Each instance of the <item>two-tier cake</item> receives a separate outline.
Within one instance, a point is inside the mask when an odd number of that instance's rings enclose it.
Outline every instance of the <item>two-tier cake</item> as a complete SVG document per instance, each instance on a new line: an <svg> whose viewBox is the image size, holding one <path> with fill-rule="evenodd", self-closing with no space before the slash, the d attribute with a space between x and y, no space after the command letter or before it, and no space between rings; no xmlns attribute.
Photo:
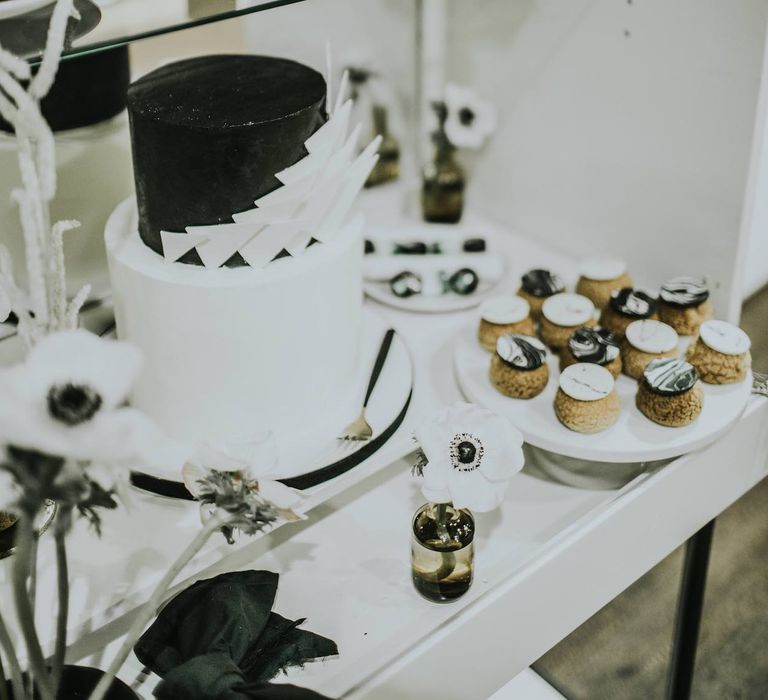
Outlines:
<svg viewBox="0 0 768 700"><path fill-rule="evenodd" d="M325 78L312 69L289 60L257 56L209 56L166 65L133 83L128 92L137 202L124 202L112 217L106 233L118 335L141 347L146 363L131 401L174 437L189 442L239 442L267 429L287 440L324 415L357 366L362 309L361 261L362 257L361 221L349 214L353 202L375 162L377 142L358 155L357 130L347 136L350 104L327 98Z"/></svg>

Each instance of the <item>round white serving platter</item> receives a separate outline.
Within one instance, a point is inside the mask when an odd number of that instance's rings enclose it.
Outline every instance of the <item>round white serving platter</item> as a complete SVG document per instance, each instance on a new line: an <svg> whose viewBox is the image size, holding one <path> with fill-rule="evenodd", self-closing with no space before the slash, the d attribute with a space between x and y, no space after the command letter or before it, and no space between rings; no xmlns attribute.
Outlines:
<svg viewBox="0 0 768 700"><path fill-rule="evenodd" d="M506 397L495 389L488 377L491 355L477 344L476 327L465 327L456 338L454 349L454 369L459 386L467 399L508 417L522 433L527 443L547 451L572 458L611 463L636 463L668 459L682 455L710 444L727 432L743 413L751 391L751 376L737 384L718 386L703 384L705 398L702 413L692 424L678 428L662 427L646 418L635 406L637 382L623 375L615 382L622 409L618 421L605 431L591 435L581 434L570 430L561 424L554 413L553 404L558 385L559 359L548 350L549 381L544 391L531 400L519 400ZM689 340L681 341L681 352Z"/></svg>
<svg viewBox="0 0 768 700"><path fill-rule="evenodd" d="M504 278L507 270L506 259L496 242L499 234L483 224L431 224L405 219L399 223L366 231L366 236L373 240L379 249L383 243L391 244L416 241L441 242L450 250L459 247L464 240L471 238L483 238L486 242L486 251L481 253L450 253L419 255L395 255L375 253L366 256L364 290L367 296L383 304L402 310L420 313L445 313L469 309L478 305L489 296ZM431 275L436 281L438 271L443 270L450 275L463 267L474 269L479 275L479 287L471 294L466 296L454 293L438 294L420 294L403 298L392 294L388 280L375 281L368 272L369 268L375 266L374 256L387 259L384 264L388 270L396 262L397 272L409 270L424 277ZM439 286L434 280L429 280L427 287ZM494 270L490 276L483 271Z"/></svg>
<svg viewBox="0 0 768 700"><path fill-rule="evenodd" d="M395 333L384 365L366 409L366 419L374 431L371 441L344 441L338 439L345 429L358 415L363 402L373 366L385 334L391 326L375 311L365 307L361 335L361 344L357 366L350 369L349 383L339 387L339 393L312 426L302 426L294 432L275 433L279 464L270 476L281 480L297 488L309 488L341 474L365 460L386 443L402 421L410 401L413 385L413 371L411 358L402 337ZM159 494L178 498L186 495L177 473L144 472L131 475L134 486Z"/></svg>

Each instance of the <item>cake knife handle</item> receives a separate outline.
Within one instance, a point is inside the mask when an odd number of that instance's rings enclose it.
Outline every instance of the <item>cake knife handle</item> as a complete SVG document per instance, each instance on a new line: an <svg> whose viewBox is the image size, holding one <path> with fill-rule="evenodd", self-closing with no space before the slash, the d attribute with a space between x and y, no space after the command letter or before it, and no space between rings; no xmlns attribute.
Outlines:
<svg viewBox="0 0 768 700"><path fill-rule="evenodd" d="M363 405L364 409L366 407L385 363L395 332L393 328L386 331L377 355L367 389Z"/></svg>

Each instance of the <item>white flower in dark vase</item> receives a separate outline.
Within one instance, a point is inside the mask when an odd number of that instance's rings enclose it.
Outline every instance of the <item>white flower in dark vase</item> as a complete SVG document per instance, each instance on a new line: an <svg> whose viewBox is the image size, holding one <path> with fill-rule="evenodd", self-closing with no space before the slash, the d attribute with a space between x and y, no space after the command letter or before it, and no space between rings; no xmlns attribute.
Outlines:
<svg viewBox="0 0 768 700"><path fill-rule="evenodd" d="M523 438L520 432L506 419L486 409L471 404L459 403L441 410L416 430L416 437L426 458L422 471L422 493L430 501L436 503L452 502L455 507L484 512L494 509L502 502L512 476L521 470L524 462L522 448Z"/></svg>
<svg viewBox="0 0 768 700"><path fill-rule="evenodd" d="M177 463L180 469L188 453L186 447L166 438L146 416L124 404L142 365L141 353L131 344L100 338L83 330L56 332L45 337L33 347L24 363L0 371L0 444L70 460L139 468L143 466L167 467Z"/></svg>
<svg viewBox="0 0 768 700"><path fill-rule="evenodd" d="M445 126L445 133L452 145L458 148L479 149L495 129L497 122L496 111L492 104L480 98L471 88L450 83L445 87L445 102L448 114Z"/></svg>

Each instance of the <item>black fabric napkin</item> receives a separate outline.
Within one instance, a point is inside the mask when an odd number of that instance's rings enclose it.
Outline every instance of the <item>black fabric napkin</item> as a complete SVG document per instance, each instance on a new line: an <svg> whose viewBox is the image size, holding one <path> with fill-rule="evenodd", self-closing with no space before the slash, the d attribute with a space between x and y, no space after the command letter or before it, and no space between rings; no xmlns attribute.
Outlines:
<svg viewBox="0 0 768 700"><path fill-rule="evenodd" d="M271 611L278 585L278 574L265 571L243 571L226 573L194 584L170 601L137 643L134 650L140 662L163 678L155 693L162 700L182 697L188 700L244 700L321 698L316 693L292 686L266 683L281 670L338 653L336 643L326 638L298 628L305 620L288 620Z"/></svg>

